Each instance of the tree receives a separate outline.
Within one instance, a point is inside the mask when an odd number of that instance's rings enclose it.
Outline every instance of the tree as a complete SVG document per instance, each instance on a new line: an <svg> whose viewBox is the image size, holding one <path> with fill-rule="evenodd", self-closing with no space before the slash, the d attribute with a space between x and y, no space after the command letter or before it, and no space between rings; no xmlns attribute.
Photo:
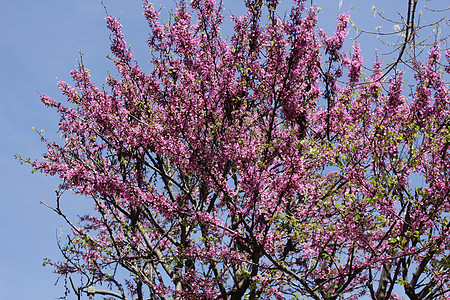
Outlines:
<svg viewBox="0 0 450 300"><path fill-rule="evenodd" d="M127 292L138 299L277 299L307 297L314 299L354 299L364 295L376 299L399 299L398 293L403 293L410 299L447 299L450 295L450 183L449 168L450 120L449 93L444 78L449 72L450 51L437 42L432 44L425 60L416 55L402 61L405 50L419 49L413 42L416 1L410 1L408 19L403 29L406 33L397 62L384 70L381 61L376 61L368 75L362 74L362 58L357 44L348 55L343 48L350 15L340 14L334 35L329 36L317 27L317 7L306 1L295 0L289 13L281 17L277 11L278 1L246 0L247 15L234 18L234 35L227 41L218 30L224 20L222 4L214 1L180 1L169 25L161 23L155 8L145 0L142 6L151 31L149 39L151 70L146 75L133 58L117 20L108 14L107 26L111 31L113 61L118 75L108 75L106 86L96 87L82 61L72 73L75 86L59 81L60 88L69 104L64 105L42 94L41 99L44 104L57 110L61 117L59 126L64 142L60 143L41 137L48 149L42 160L28 161L34 170L62 178L53 210L64 218L74 231L61 248L63 262L49 262L79 297L86 288L103 284L118 291L117 297L125 299ZM92 199L96 212L71 221L59 205L64 192L69 190ZM415 75L410 93L406 97L403 77L405 72ZM414 175L423 178L423 186L414 186L410 180ZM119 270L125 270L130 277L123 284ZM79 284L72 279L78 274L81 279Z"/></svg>

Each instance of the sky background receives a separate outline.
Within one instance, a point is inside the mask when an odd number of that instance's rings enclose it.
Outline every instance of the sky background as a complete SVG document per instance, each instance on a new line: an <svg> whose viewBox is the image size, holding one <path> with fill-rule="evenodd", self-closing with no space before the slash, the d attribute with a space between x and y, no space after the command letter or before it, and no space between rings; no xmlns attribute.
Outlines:
<svg viewBox="0 0 450 300"><path fill-rule="evenodd" d="M39 101L39 93L45 94L61 102L62 98L57 86L57 77L70 83L70 70L76 67L80 52L84 53L83 60L87 68L91 69L94 80L99 84L103 82L108 70L113 71L113 66L106 56L109 52L109 33L105 25L105 11L98 0L0 0L0 205L0 299L36 300L57 298L63 295L63 284L53 286L58 277L51 272L51 268L42 266L43 258L50 257L57 261L60 257L56 242L58 235L65 236L69 231L63 220L39 202L54 203L58 179L39 174L32 175L28 166L21 166L13 156L20 152L24 157L39 158L45 148L32 128L45 129L47 137L57 139L58 116L54 110L45 108ZM324 12L319 15L319 23L331 35L336 26L336 14L352 9L352 19L361 28L371 30L382 24L384 29L389 30L393 27L383 22L379 17L375 17L371 8L373 3L391 17L398 17L397 11L406 14L406 1L389 1L343 0L341 8L338 0L318 1ZM135 56L142 66L146 64L148 28L142 12L140 0L104 0L110 14L121 18L126 40L132 47ZM92 212L88 199L65 194L62 207L73 215ZM360 40L366 65L371 65L374 58L374 49L381 46L374 36L365 36ZM237 15L243 14L242 0L225 0L226 13L231 11ZM444 8L448 0L436 0L426 4L438 8ZM164 3L168 9L173 7L173 1L160 1L152 1L157 6ZM231 34L231 27L223 27L224 35ZM351 46L353 42L349 40L346 45ZM449 28L443 28L448 34ZM282 1L286 7L287 1Z"/></svg>

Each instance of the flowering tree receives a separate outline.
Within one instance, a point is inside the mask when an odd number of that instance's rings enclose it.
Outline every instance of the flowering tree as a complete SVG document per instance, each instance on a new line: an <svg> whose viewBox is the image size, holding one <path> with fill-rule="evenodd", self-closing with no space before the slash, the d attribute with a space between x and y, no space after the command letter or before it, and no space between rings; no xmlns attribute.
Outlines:
<svg viewBox="0 0 450 300"><path fill-rule="evenodd" d="M398 299L398 292L411 299L448 299L450 295L450 178L449 174L450 114L450 96L444 78L449 72L450 51L433 44L425 60L410 59L405 71L414 75L414 84L408 97L403 90L404 82L400 64L384 70L381 61L376 61L367 77L362 72L362 58L357 44L349 54L342 50L349 19L348 13L338 16L336 33L328 35L317 27L317 8L304 1L296 0L285 17L277 15L278 1L246 0L247 15L234 18L234 35L227 41L218 30L224 19L222 5L212 1L180 1L170 24L161 24L156 9L144 0L143 9L151 31L149 39L151 70L146 75L133 59L117 19L107 15L107 26L112 32L112 50L117 76L109 75L103 88L96 87L82 62L72 73L74 87L63 81L58 83L69 104L62 104L42 94L41 101L61 114L59 129L65 141L59 144L42 137L48 149L41 160L29 161L36 170L62 179L53 210L62 216L74 230L61 250L64 260L52 264L78 296L88 287L105 284L119 292L108 293L124 300L128 294L138 299L277 299L307 297L311 299L355 299L366 294L373 299ZM66 189L85 196L93 201L95 213L73 221L59 207ZM405 23L406 43L411 36L411 23ZM423 186L411 184L412 177L423 178ZM119 270L125 270L129 277L123 284ZM82 278L79 284L72 279L77 273Z"/></svg>

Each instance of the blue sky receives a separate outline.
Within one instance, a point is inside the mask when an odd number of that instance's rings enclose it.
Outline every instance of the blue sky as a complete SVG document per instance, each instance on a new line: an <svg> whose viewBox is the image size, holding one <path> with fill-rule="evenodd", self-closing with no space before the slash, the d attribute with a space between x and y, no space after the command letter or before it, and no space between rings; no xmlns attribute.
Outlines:
<svg viewBox="0 0 450 300"><path fill-rule="evenodd" d="M93 78L99 83L103 82L108 70L113 70L112 64L105 58L109 50L109 33L105 25L105 13L98 0L24 0L18 1L0 0L0 204L0 299L53 299L63 295L62 285L54 287L57 276L52 273L50 267L42 267L42 258L51 257L56 260L60 257L56 244L57 235L69 232L63 221L54 213L39 203L42 200L53 204L55 197L54 191L58 184L58 179L38 174L31 175L29 167L22 166L12 157L16 153L22 153L24 157L38 158L45 150L33 128L46 129L47 137L58 138L57 128L58 116L53 110L47 109L40 103L38 93L44 93L55 99L62 99L56 85L57 77L70 82L69 72L76 66L80 51L84 53L84 63L93 73ZM146 52L147 24L141 13L141 0L104 0L110 13L121 18L126 38L139 62L146 65ZM381 24L381 18L375 18L371 9L373 1L359 0L344 0L339 11L339 0L324 0L319 3L325 12L320 15L320 22L330 35L336 26L336 13L348 11L355 4L352 15L355 22L363 28L372 29ZM67 195L63 206L73 215L90 212L88 199ZM380 46L373 35L361 41L366 63L372 64L374 48ZM406 1L384 1L376 1L377 6L393 17L399 9L404 14L406 7L393 7ZM227 0L224 5L238 15L242 13L242 1ZM443 7L445 0L433 1ZM173 1L167 1L166 6L173 7ZM166 1L153 1L158 6ZM224 33L231 33L225 27Z"/></svg>

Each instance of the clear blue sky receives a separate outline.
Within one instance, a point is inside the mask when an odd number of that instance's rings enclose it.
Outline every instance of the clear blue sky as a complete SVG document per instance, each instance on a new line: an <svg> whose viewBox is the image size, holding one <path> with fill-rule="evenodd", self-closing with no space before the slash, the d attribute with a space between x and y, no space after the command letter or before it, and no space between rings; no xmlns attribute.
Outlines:
<svg viewBox="0 0 450 300"><path fill-rule="evenodd" d="M44 93L55 99L62 99L56 85L57 77L70 82L69 72L76 66L80 51L84 53L84 64L92 70L94 79L99 83L103 82L107 71L114 68L105 57L109 50L109 35L104 22L105 13L98 0L0 0L0 185L0 299L36 300L57 298L63 294L62 285L54 287L57 276L52 273L49 267L42 267L42 259L47 256L56 260L60 257L56 244L57 234L70 232L63 221L50 210L39 204L41 200L51 203L55 200L54 191L58 184L58 179L38 174L31 175L29 167L21 166L12 156L20 152L25 157L38 158L45 150L33 128L45 129L48 137L58 138L57 128L58 120L56 112L46 108L40 103L38 93ZM330 35L336 26L336 13L348 11L355 4L352 15L355 22L363 28L372 29L381 23L381 18L375 18L371 9L373 2L391 16L395 16L397 11L406 12L405 1L389 1L343 0L343 5L339 11L339 0L321 0L320 5L325 12L319 16L322 25ZM104 0L110 13L121 18L128 43L132 46L135 55L142 65L146 65L146 52L147 24L141 13L141 0ZM90 212L89 200L66 195L63 205L72 215ZM364 40L362 46L366 64L373 61L373 49L379 45L373 36ZM242 0L225 0L225 6L238 15L242 13ZM168 7L173 7L173 1L153 1L158 6L163 2ZM437 7L445 7L446 0L436 0ZM230 29L224 28L224 33L230 33Z"/></svg>

